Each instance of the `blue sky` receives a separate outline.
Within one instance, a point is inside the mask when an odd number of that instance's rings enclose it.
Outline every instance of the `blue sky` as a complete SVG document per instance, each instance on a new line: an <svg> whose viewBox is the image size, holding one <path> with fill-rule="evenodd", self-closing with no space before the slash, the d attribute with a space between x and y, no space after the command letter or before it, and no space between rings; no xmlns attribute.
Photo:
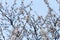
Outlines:
<svg viewBox="0 0 60 40"><path fill-rule="evenodd" d="M44 0L33 0L33 4L31 6L34 12L35 11L36 11L38 15L45 16L47 14L48 10L48 9L45 3L44 4ZM49 4L54 11L56 11L57 14L59 14L59 6L57 2L55 1L57 0L49 0ZM0 0L2 1L4 6L7 6L3 3L6 1L8 2L8 5L12 5L14 0ZM25 5L29 4L30 2L30 0L25 0ZM22 0L17 0L17 6L19 6L21 2L20 1Z"/></svg>
<svg viewBox="0 0 60 40"><path fill-rule="evenodd" d="M47 14L48 10L47 6L46 5L43 0L34 0L33 5L34 10L36 10L39 16L40 15L45 16ZM58 12L59 8L59 7L56 1L54 0L49 0L49 4L54 11L57 11L55 12L59 14L59 10Z"/></svg>

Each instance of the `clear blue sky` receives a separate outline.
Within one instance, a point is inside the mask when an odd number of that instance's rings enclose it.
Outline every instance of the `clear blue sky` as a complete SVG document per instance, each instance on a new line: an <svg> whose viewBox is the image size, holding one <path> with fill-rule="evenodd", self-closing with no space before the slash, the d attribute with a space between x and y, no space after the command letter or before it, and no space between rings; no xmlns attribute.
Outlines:
<svg viewBox="0 0 60 40"><path fill-rule="evenodd" d="M34 0L33 5L33 9L37 11L38 15L46 16L45 15L47 14L48 10L46 4L45 5L44 0ZM49 0L49 3L51 7L54 11L57 11L55 12L59 14L59 10L58 12L59 8L58 10L59 7L56 1L54 0Z"/></svg>

